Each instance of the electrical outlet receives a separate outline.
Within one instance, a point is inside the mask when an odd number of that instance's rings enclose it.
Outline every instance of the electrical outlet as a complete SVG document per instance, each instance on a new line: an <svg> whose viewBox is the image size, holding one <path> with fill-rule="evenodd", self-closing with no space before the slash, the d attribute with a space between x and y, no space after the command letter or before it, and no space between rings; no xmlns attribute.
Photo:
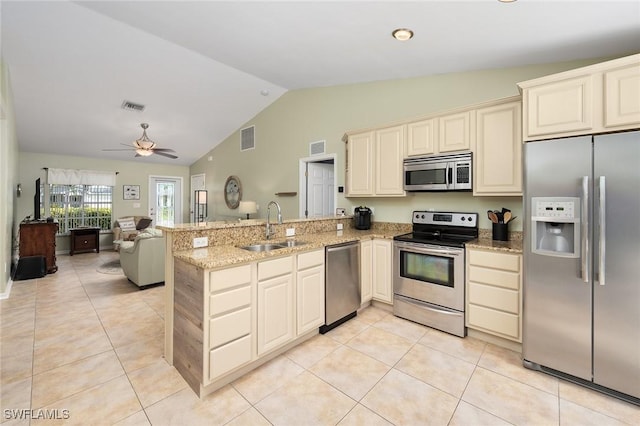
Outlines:
<svg viewBox="0 0 640 426"><path fill-rule="evenodd" d="M193 239L193 247L196 248L204 247L208 246L208 237L198 237Z"/></svg>
<svg viewBox="0 0 640 426"><path fill-rule="evenodd" d="M339 223L337 225L337 229L338 231L343 230L343 224Z"/></svg>
<svg viewBox="0 0 640 426"><path fill-rule="evenodd" d="M287 228L286 231L286 237L290 237L295 236L295 228Z"/></svg>

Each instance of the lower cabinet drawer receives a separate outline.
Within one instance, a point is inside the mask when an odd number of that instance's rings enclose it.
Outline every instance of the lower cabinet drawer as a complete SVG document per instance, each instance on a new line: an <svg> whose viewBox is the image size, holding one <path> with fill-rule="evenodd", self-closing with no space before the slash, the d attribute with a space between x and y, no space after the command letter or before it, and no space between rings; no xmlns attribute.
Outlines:
<svg viewBox="0 0 640 426"><path fill-rule="evenodd" d="M209 379L211 380L228 372L250 361L251 361L251 335L246 336L210 351L209 364Z"/></svg>
<svg viewBox="0 0 640 426"><path fill-rule="evenodd" d="M521 341L519 321L519 316L471 304L469 304L467 315L468 326L472 328L478 328L488 332L492 332L499 335L512 338L512 340Z"/></svg>
<svg viewBox="0 0 640 426"><path fill-rule="evenodd" d="M469 303L505 311L515 314L519 314L519 292L517 291L501 288L470 282L468 289L468 298Z"/></svg>
<svg viewBox="0 0 640 426"><path fill-rule="evenodd" d="M233 312L211 319L209 325L209 348L214 348L227 343L251 332L251 308L247 307L238 311Z"/></svg>
<svg viewBox="0 0 640 426"><path fill-rule="evenodd" d="M210 295L209 302L209 314L213 316L227 311L231 311L251 304L251 286L247 286L236 289Z"/></svg>

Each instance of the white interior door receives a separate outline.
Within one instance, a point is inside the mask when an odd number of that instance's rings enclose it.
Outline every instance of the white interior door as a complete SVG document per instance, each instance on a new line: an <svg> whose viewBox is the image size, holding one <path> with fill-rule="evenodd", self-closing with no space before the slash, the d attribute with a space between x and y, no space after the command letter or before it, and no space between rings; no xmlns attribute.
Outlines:
<svg viewBox="0 0 640 426"><path fill-rule="evenodd" d="M307 181L307 208L309 217L322 217L334 214L334 165L327 163L316 163L308 162Z"/></svg>
<svg viewBox="0 0 640 426"><path fill-rule="evenodd" d="M153 220L153 226L164 225L170 226L175 224L182 223L182 178L176 177L168 177L150 176L149 192L150 196L149 203L149 215Z"/></svg>
<svg viewBox="0 0 640 426"><path fill-rule="evenodd" d="M190 193L188 197L190 205L190 222L193 223L195 222L194 213L194 195L196 190L205 190L205 174L204 173L198 174L190 176L191 183L190 181Z"/></svg>

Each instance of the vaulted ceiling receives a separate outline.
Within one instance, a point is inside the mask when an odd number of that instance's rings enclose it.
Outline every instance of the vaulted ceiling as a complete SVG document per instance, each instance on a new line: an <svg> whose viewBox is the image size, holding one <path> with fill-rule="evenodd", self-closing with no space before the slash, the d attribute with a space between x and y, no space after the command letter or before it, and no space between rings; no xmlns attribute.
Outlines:
<svg viewBox="0 0 640 426"><path fill-rule="evenodd" d="M520 0L506 4L496 0L450 1L24 1L1 0L0 6L2 55L10 70L20 149L26 151L131 160L134 152L102 152L103 148L117 148L141 136L140 122L148 122L148 136L161 147L175 149L178 160L155 156L140 158L140 162L161 162L190 165L288 90L404 78L436 74L640 53L640 1L564 1ZM391 31L402 26L413 29L415 38L405 43L392 39ZM146 105L143 112L125 110L120 107L125 100Z"/></svg>

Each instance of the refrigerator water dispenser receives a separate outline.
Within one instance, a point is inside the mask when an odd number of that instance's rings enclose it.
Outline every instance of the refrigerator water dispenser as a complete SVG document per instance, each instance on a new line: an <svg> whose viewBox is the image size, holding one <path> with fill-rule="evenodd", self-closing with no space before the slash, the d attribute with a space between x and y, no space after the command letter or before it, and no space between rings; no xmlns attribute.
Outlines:
<svg viewBox="0 0 640 426"><path fill-rule="evenodd" d="M580 199L571 197L531 197L532 209L531 226L532 236L531 240L533 253L557 257L580 258Z"/></svg>

